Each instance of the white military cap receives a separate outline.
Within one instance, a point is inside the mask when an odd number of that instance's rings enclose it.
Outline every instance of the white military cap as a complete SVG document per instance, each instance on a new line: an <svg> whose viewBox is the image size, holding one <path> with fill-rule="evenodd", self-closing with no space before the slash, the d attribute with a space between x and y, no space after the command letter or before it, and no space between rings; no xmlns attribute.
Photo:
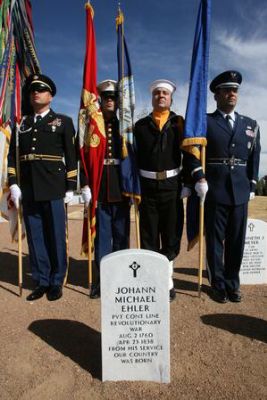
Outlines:
<svg viewBox="0 0 267 400"><path fill-rule="evenodd" d="M109 79L108 79L99 83L97 87L99 95L100 95L104 92L109 92L109 93L113 92L117 92L117 81Z"/></svg>
<svg viewBox="0 0 267 400"><path fill-rule="evenodd" d="M153 81L150 86L150 90L152 94L154 90L158 88L162 88L166 89L172 94L176 89L176 85L172 82L168 80L164 79L160 79Z"/></svg>

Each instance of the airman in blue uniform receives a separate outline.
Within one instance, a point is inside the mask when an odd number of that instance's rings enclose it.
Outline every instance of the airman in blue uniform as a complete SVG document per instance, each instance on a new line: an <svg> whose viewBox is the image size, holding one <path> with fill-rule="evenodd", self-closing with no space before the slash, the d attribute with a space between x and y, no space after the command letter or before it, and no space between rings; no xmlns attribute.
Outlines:
<svg viewBox="0 0 267 400"><path fill-rule="evenodd" d="M237 71L225 71L216 77L210 84L210 90L214 93L214 97L217 104L217 110L207 116L207 134L206 177L209 189L207 194L205 206L205 228L207 255L207 264L210 282L213 290L214 300L224 303L228 301L241 302L239 275L243 254L246 230L248 206L248 201L254 197L255 188L258 177L260 150L260 134L259 127L256 121L248 117L235 112L238 96L238 89L242 81L242 75Z"/></svg>

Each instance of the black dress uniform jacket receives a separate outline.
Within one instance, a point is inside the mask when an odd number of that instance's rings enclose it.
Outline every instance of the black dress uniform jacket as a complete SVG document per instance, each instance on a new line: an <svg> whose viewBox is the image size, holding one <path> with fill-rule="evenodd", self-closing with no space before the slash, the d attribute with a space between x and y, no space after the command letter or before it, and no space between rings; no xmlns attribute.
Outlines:
<svg viewBox="0 0 267 400"><path fill-rule="evenodd" d="M119 132L119 122L117 117L115 117L109 121L105 121L105 128L107 140L106 149L105 159L108 164L104 164L101 181L99 194L98 201L103 203L118 202L123 200L121 184L120 171L120 165L116 165L112 164L112 160L121 160L121 155L122 147L121 138Z"/></svg>
<svg viewBox="0 0 267 400"><path fill-rule="evenodd" d="M208 143L206 157L207 162L206 167L206 178L208 182L209 188L207 195L207 201L228 205L239 205L248 202L250 192L255 190L255 185L258 175L260 152L260 133L257 127L256 121L235 112L235 120L234 129L231 130L222 114L218 110L207 116L207 139Z"/></svg>
<svg viewBox="0 0 267 400"><path fill-rule="evenodd" d="M16 164L16 131L12 133L10 148L8 158L8 173L9 185L15 184L19 184L22 192L22 197L24 201L48 201L63 198L67 190L75 190L77 183L77 163L76 150L74 145L75 137L75 132L72 119L62 114L58 114L51 110L40 122L34 123L34 115L25 116L18 131L19 145L20 173L20 179L18 180Z"/></svg>
<svg viewBox="0 0 267 400"><path fill-rule="evenodd" d="M155 123L151 114L144 118L139 120L136 124L134 134L138 167L144 170L157 172L179 168L181 167L182 159L182 152L180 149L182 139L183 123L182 117L177 115L173 112L170 112L170 116L161 131ZM157 180L140 177L141 180L142 190L158 189L159 190L177 190L177 184L180 189L181 178L182 174L162 180ZM199 167L199 163L197 159L188 153L183 153L183 164L188 168L189 175L194 168Z"/></svg>
<svg viewBox="0 0 267 400"><path fill-rule="evenodd" d="M121 138L119 132L119 122L117 117L115 117L110 120L105 122L106 141L106 145L105 162L103 167L100 185L98 198L98 202L103 203L111 203L120 202L125 199L122 194L121 180L120 173L120 165L112 163L114 160L119 161L121 160L121 155L122 145ZM81 187L88 185L90 186L85 174L82 164L81 163L80 170L80 177Z"/></svg>

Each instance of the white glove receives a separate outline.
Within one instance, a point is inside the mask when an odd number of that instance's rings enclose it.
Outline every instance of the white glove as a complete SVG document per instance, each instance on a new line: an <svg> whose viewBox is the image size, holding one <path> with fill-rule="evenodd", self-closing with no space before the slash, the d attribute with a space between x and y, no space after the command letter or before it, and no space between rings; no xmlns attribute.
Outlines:
<svg viewBox="0 0 267 400"><path fill-rule="evenodd" d="M12 201L17 209L19 208L19 201L21 200L22 196L21 190L17 184L14 184L10 186L11 197L10 195L10 197Z"/></svg>
<svg viewBox="0 0 267 400"><path fill-rule="evenodd" d="M249 200L254 200L255 196L255 193L254 192L250 192Z"/></svg>
<svg viewBox="0 0 267 400"><path fill-rule="evenodd" d="M191 188L190 188L186 186L185 185L182 189L180 196L180 200L181 199L185 198L190 197L190 196L192 192Z"/></svg>
<svg viewBox="0 0 267 400"><path fill-rule="evenodd" d="M67 204L71 202L74 196L74 192L72 191L67 191L65 194L64 203Z"/></svg>
<svg viewBox="0 0 267 400"><path fill-rule="evenodd" d="M90 186L84 186L81 190L82 198L84 202L86 207L88 207L88 206L90 202L92 197L90 188L88 187Z"/></svg>
<svg viewBox="0 0 267 400"><path fill-rule="evenodd" d="M206 181L200 182L199 180L195 185L195 189L197 193L197 194L200 198L200 200L203 204L204 203L206 195L206 194L208 191L208 185Z"/></svg>

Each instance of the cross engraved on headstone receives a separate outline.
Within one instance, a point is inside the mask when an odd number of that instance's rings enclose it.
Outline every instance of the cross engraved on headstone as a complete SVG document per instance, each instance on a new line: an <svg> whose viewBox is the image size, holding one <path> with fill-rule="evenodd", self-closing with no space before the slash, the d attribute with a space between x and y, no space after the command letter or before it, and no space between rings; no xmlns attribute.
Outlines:
<svg viewBox="0 0 267 400"><path fill-rule="evenodd" d="M253 233L254 227L255 227L253 223L250 223L248 226L248 227L251 233L252 231Z"/></svg>
<svg viewBox="0 0 267 400"><path fill-rule="evenodd" d="M137 262L134 261L129 267L130 268L133 270L133 277L136 278L137 276L137 271L140 267L139 263L138 265Z"/></svg>

